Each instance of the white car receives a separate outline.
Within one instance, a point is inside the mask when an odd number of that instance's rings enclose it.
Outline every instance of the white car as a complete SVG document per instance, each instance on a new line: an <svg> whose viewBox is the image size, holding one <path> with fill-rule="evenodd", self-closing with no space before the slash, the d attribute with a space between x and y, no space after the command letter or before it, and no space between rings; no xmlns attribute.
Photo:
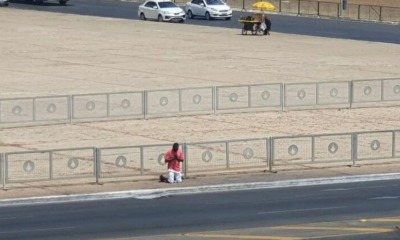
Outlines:
<svg viewBox="0 0 400 240"><path fill-rule="evenodd" d="M187 2L186 5L185 10L189 19L191 19L195 16L199 16L204 17L208 20L210 20L216 18L223 18L227 20L230 20L232 16L232 10L226 3L221 0L192 0L191 2Z"/></svg>
<svg viewBox="0 0 400 240"><path fill-rule="evenodd" d="M9 5L9 0L0 0L0 5L7 6Z"/></svg>
<svg viewBox="0 0 400 240"><path fill-rule="evenodd" d="M186 18L185 12L173 2L169 0L151 0L146 2L139 6L138 12L138 16L139 16L141 20L153 19L161 22L166 21L173 21L175 20L183 23Z"/></svg>

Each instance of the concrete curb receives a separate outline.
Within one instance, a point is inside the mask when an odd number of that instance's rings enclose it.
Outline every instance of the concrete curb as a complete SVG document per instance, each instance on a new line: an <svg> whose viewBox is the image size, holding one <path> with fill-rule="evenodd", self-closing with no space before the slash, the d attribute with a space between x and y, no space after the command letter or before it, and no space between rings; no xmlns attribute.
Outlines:
<svg viewBox="0 0 400 240"><path fill-rule="evenodd" d="M125 191L87 194L63 195L40 197L13 199L0 200L0 207L45 204L50 204L72 202L81 202L101 200L122 199L132 198L139 199L152 199L177 195L182 195L204 193L210 193L247 190L265 189L306 186L324 185L346 183L392 180L400 180L400 173L391 173L387 174L377 174L367 175L345 176L326 178L301 179L287 180L271 182L259 182L249 183L229 184L213 185L193 187L153 189Z"/></svg>

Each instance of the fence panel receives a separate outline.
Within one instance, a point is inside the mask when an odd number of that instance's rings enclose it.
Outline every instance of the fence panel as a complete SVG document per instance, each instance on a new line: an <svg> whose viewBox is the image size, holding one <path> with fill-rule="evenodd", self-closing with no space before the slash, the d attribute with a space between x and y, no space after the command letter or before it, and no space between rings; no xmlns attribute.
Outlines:
<svg viewBox="0 0 400 240"><path fill-rule="evenodd" d="M80 148L78 149L69 149L57 150L51 151L51 179L69 179L73 178L94 177L95 175L95 148Z"/></svg>
<svg viewBox="0 0 400 240"><path fill-rule="evenodd" d="M55 97L51 97L35 98L34 103L35 108L34 109L35 121L61 121L68 122L70 119L69 100L69 96L59 96Z"/></svg>
<svg viewBox="0 0 400 240"><path fill-rule="evenodd" d="M373 132L371 133L357 133L357 160L379 159L392 158L393 152L393 132Z"/></svg>
<svg viewBox="0 0 400 240"><path fill-rule="evenodd" d="M73 110L72 119L79 119L100 118L104 118L108 116L108 107L107 94L89 94L87 95L73 95L72 100Z"/></svg>
<svg viewBox="0 0 400 240"><path fill-rule="evenodd" d="M166 173L168 169L167 168L167 163L165 163L165 154L168 150L172 148L172 144L161 144L163 145L158 145L144 146L142 147L143 155L142 153L143 159L143 174L150 174L148 175L155 174ZM181 150L183 146L181 144L180 148ZM183 167L181 164L182 169L183 171Z"/></svg>
<svg viewBox="0 0 400 240"><path fill-rule="evenodd" d="M0 100L0 120L2 123L25 122L35 121L34 120L34 108L33 99L31 98L25 98L23 99L4 99Z"/></svg>
<svg viewBox="0 0 400 240"><path fill-rule="evenodd" d="M213 87L207 87L205 88L199 88L181 89L180 92L181 98L181 102L180 111L187 113L192 112L212 112L214 109L213 105L214 101L214 98Z"/></svg>
<svg viewBox="0 0 400 240"><path fill-rule="evenodd" d="M229 156L229 168L252 167L267 167L268 165L267 139L257 139L253 140L249 139L250 140L244 140L232 141L228 142Z"/></svg>
<svg viewBox="0 0 400 240"><path fill-rule="evenodd" d="M298 107L315 106L317 102L317 84L315 83L301 83L297 84L285 84L285 107Z"/></svg>
<svg viewBox="0 0 400 240"><path fill-rule="evenodd" d="M349 82L327 82L325 83L318 83L317 86L317 101L318 105L331 105L346 104L346 106L350 106L350 86Z"/></svg>
<svg viewBox="0 0 400 240"><path fill-rule="evenodd" d="M395 79L397 80L383 80L383 100L388 101L399 101L400 99L400 79Z"/></svg>
<svg viewBox="0 0 400 240"><path fill-rule="evenodd" d="M267 84L263 85L250 85L250 106L253 107L277 107L281 108L282 106L282 84Z"/></svg>
<svg viewBox="0 0 400 240"><path fill-rule="evenodd" d="M359 16L359 5L351 4L347 4L347 9L345 10L341 10L341 14L340 17L345 18L356 20L358 20Z"/></svg>
<svg viewBox="0 0 400 240"><path fill-rule="evenodd" d="M365 81L353 81L353 96L352 103L356 103L380 102L382 98L382 81L380 80L367 80Z"/></svg>
<svg viewBox="0 0 400 240"><path fill-rule="evenodd" d="M224 86L220 87L216 87L216 92L217 94L216 99L217 103L216 108L217 110L238 109L248 108L249 106L249 86Z"/></svg>
<svg viewBox="0 0 400 240"><path fill-rule="evenodd" d="M9 153L5 153L6 182L25 182L43 180L50 180L50 151L37 151L35 152Z"/></svg>
<svg viewBox="0 0 400 240"><path fill-rule="evenodd" d="M319 16L332 17L336 18L337 16L338 18L339 10L339 5L340 4L336 3L320 2L319 7Z"/></svg>
<svg viewBox="0 0 400 240"><path fill-rule="evenodd" d="M334 162L347 161L352 162L352 134L347 134L345 135L322 135L314 137L314 162Z"/></svg>
<svg viewBox="0 0 400 240"><path fill-rule="evenodd" d="M400 22L400 8L382 7L381 18L382 21L396 22Z"/></svg>
<svg viewBox="0 0 400 240"><path fill-rule="evenodd" d="M306 163L312 163L312 139L311 135L306 137L297 137L277 138L273 138L272 149L272 161L273 165L287 164Z"/></svg>
<svg viewBox="0 0 400 240"><path fill-rule="evenodd" d="M372 6L364 5L360 5L360 19L365 20L372 20L379 21L380 17L380 11L379 6Z"/></svg>
<svg viewBox="0 0 400 240"><path fill-rule="evenodd" d="M302 0L301 2L300 0L300 14L313 15L318 15L318 4L320 3L313 1L306 1Z"/></svg>
<svg viewBox="0 0 400 240"><path fill-rule="evenodd" d="M227 161L229 157L227 153L227 142L209 142L207 143L193 143L187 144L187 172L198 172L207 171L207 172L227 169L228 165Z"/></svg>
<svg viewBox="0 0 400 240"><path fill-rule="evenodd" d="M179 91L180 90L177 89L173 90L166 90L152 91L148 91L144 94L146 94L146 114L149 115L167 115L176 114L180 112L180 100Z"/></svg>
<svg viewBox="0 0 400 240"><path fill-rule="evenodd" d="M114 148L105 148L99 149L99 153L98 158L100 161L100 177L120 177L140 175L142 172L141 151L141 147L118 147Z"/></svg>
<svg viewBox="0 0 400 240"><path fill-rule="evenodd" d="M108 95L109 101L109 115L112 117L137 116L142 117L144 113L143 101L144 95L143 97L143 92L126 92L124 93L113 93Z"/></svg>

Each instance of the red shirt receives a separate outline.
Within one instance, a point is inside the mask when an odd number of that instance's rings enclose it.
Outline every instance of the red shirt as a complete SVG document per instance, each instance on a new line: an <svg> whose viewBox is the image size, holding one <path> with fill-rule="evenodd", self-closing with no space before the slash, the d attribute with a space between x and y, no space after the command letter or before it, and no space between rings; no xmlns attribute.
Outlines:
<svg viewBox="0 0 400 240"><path fill-rule="evenodd" d="M179 172L181 171L180 162L184 160L184 156L182 151L178 149L178 151L173 151L173 149L171 149L166 153L165 158L165 162L169 163L168 164L168 170L171 170Z"/></svg>

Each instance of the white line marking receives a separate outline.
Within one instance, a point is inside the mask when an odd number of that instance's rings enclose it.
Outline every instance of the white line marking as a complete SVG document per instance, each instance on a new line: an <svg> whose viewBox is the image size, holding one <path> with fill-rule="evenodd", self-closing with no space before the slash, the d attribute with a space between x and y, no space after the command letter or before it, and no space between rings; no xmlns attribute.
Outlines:
<svg viewBox="0 0 400 240"><path fill-rule="evenodd" d="M287 210L275 211L261 212L256 213L258 214L270 214L281 213L296 212L313 211L324 210L339 209L348 208L345 206L339 206L337 207L316 208L301 209L291 210Z"/></svg>
<svg viewBox="0 0 400 240"><path fill-rule="evenodd" d="M0 234L7 234L14 233L29 232L46 231L56 230L73 229L78 227L60 227L58 228L43 228L39 229L23 230L8 231L4 231L0 232Z"/></svg>
<svg viewBox="0 0 400 240"><path fill-rule="evenodd" d="M346 191L350 190L350 188L346 189L347 188L338 188L334 189L324 189L320 191Z"/></svg>
<svg viewBox="0 0 400 240"><path fill-rule="evenodd" d="M400 196L382 196L380 197L370 198L368 199L375 200L379 200L392 199L396 199L400 198Z"/></svg>

